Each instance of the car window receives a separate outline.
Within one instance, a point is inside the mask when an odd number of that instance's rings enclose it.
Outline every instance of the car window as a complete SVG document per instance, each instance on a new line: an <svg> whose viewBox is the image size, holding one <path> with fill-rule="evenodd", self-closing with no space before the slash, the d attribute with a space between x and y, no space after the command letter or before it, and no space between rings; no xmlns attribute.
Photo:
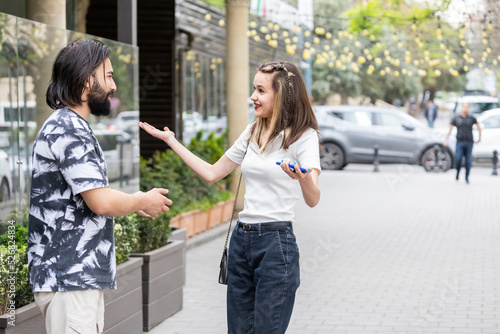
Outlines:
<svg viewBox="0 0 500 334"><path fill-rule="evenodd" d="M353 114L355 121L355 123L361 126L370 126L373 124L372 119L371 113L358 111L350 114Z"/></svg>
<svg viewBox="0 0 500 334"><path fill-rule="evenodd" d="M386 113L380 112L382 113L376 113L375 116L376 122L375 124L380 126L393 127L401 128L402 126L402 122L401 118L396 115L390 113Z"/></svg>
<svg viewBox="0 0 500 334"><path fill-rule="evenodd" d="M486 129L500 128L500 115L496 116L494 116L486 118L482 123L483 123L483 128Z"/></svg>
<svg viewBox="0 0 500 334"><path fill-rule="evenodd" d="M114 135L97 135L96 137L102 150L105 152L107 151L111 151L116 149L118 144L117 135L112 134Z"/></svg>
<svg viewBox="0 0 500 334"><path fill-rule="evenodd" d="M470 104L469 102L470 108L469 113L481 113L487 110L493 109L499 107L499 103L495 102L471 102ZM456 112L458 112L458 113L462 111L462 103L458 103L456 108Z"/></svg>
<svg viewBox="0 0 500 334"><path fill-rule="evenodd" d="M346 121L363 125L366 123L365 117L366 119L366 117L363 112L347 112L333 111L329 111L328 114L340 119ZM371 125L371 122L367 124L367 125ZM357 114L361 114L358 117Z"/></svg>
<svg viewBox="0 0 500 334"><path fill-rule="evenodd" d="M335 111L329 111L328 114L337 118L344 120L344 113Z"/></svg>

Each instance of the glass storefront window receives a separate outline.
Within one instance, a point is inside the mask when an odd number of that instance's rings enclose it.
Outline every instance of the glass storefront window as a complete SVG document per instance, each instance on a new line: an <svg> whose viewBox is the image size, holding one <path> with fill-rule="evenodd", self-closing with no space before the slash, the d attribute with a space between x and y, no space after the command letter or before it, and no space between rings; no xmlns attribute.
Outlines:
<svg viewBox="0 0 500 334"><path fill-rule="evenodd" d="M14 209L22 209L28 205L31 175L31 157L34 140L39 130L52 111L46 104L45 95L55 57L61 48L69 42L78 39L88 39L96 37L58 28L0 13L0 186L0 218L1 222ZM88 120L103 149L107 163L108 177L112 188L131 193L139 190L139 147L138 122L139 118L138 75L138 47L100 38L96 38L111 47L112 51L110 58L114 71L114 78L117 88L112 100L111 116L98 118L91 116Z"/></svg>
<svg viewBox="0 0 500 334"><path fill-rule="evenodd" d="M183 54L183 63L181 76L183 76L182 98L183 142L187 145L199 130L203 130L204 136L206 136L211 132L218 134L222 133L227 127L227 119L225 107L224 64L222 59L207 55L194 51L189 51Z"/></svg>

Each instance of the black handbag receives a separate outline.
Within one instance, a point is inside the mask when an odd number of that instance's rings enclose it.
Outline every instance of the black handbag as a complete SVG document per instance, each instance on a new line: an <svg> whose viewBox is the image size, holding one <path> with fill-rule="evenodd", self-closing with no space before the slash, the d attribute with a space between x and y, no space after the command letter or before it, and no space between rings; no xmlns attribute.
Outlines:
<svg viewBox="0 0 500 334"><path fill-rule="evenodd" d="M224 248L222 256L220 265L219 280L218 280L220 284L227 285L227 248Z"/></svg>
<svg viewBox="0 0 500 334"><path fill-rule="evenodd" d="M240 187L242 178L242 173L240 173L240 176L235 197L235 201L234 201L231 219L227 234L220 264L220 268L218 281L220 284L227 285L228 271L227 248L231 229L235 211L237 201ZM248 144L247 143L247 149L245 150L244 157L246 154L246 152L248 148Z"/></svg>

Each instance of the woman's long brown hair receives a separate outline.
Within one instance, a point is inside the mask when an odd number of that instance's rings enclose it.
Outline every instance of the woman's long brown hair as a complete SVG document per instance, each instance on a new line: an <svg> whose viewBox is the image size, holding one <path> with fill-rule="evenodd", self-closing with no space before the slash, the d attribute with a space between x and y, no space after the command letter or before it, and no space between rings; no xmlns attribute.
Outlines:
<svg viewBox="0 0 500 334"><path fill-rule="evenodd" d="M271 122L268 129L266 120L261 118L257 119L250 131L250 140L255 140L258 144L262 153L283 130L284 136L280 149L287 150L292 143L299 139L302 134L310 128L318 130L318 124L311 106L306 88L300 72L294 64L285 61L261 63L257 68L258 72L274 74L272 80L272 88L275 94ZM261 140L267 129L270 133L266 141L261 144Z"/></svg>

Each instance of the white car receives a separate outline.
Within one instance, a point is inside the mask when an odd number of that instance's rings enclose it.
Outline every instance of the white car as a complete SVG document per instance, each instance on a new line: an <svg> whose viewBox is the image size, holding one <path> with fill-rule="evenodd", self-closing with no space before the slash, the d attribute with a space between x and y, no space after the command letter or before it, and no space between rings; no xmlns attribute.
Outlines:
<svg viewBox="0 0 500 334"><path fill-rule="evenodd" d="M112 125L109 126L108 129L113 130L119 130L124 131L133 136L134 136L138 133L139 129L138 125L139 121L139 111L121 111L113 121Z"/></svg>
<svg viewBox="0 0 500 334"><path fill-rule="evenodd" d="M10 171L9 156L4 150L0 150L0 202L6 201L6 200L10 199L12 190L12 181Z"/></svg>
<svg viewBox="0 0 500 334"><path fill-rule="evenodd" d="M500 108L495 109L489 110L476 117L482 130L481 141L473 146L473 155L474 159L479 161L484 160L492 160L494 150L500 155ZM474 137L477 141L478 136L477 127L474 126Z"/></svg>
<svg viewBox="0 0 500 334"><path fill-rule="evenodd" d="M131 136L124 131L118 130L94 130L95 135L103 151L107 167L107 174L109 181L120 180L126 180L134 177L134 161L139 159L136 152L135 144ZM119 150L121 145L123 145L123 149Z"/></svg>
<svg viewBox="0 0 500 334"><path fill-rule="evenodd" d="M496 151L500 157L500 108L496 108L494 109L488 110L479 115L474 115L476 118L482 130L481 137L481 141L478 143L474 143L472 154L474 160L478 162L488 162L492 161L494 151ZM450 142L449 147L454 153L455 149L456 127L454 127L450 135ZM473 126L473 137L475 142L477 140L479 135L476 126ZM444 133L445 129L438 129Z"/></svg>
<svg viewBox="0 0 500 334"><path fill-rule="evenodd" d="M469 112L471 116L478 116L485 111L500 107L498 98L493 96L485 95L469 95L465 96L459 97L455 103L455 108L454 106L453 113L458 116L461 113L463 104L467 103L471 106Z"/></svg>

